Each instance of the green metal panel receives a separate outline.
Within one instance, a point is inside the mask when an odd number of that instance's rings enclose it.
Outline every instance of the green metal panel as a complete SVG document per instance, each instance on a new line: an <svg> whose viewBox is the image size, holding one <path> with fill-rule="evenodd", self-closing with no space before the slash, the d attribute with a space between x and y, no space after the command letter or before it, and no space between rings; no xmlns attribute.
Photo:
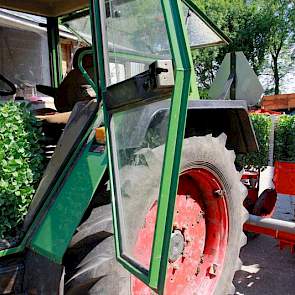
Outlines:
<svg viewBox="0 0 295 295"><path fill-rule="evenodd" d="M60 190L57 198L45 217L40 226L33 236L29 247L36 252L47 257L57 263L61 263L64 254L75 230L88 206L91 199L107 167L107 161L106 152L98 153L94 153L89 150L92 142L89 142L86 147L81 156L77 161L66 179L66 181Z"/></svg>
<svg viewBox="0 0 295 295"><path fill-rule="evenodd" d="M25 244L23 240L22 243L18 246L16 247L3 250L0 251L0 257L2 257L15 254L19 253L23 251L25 247Z"/></svg>
<svg viewBox="0 0 295 295"><path fill-rule="evenodd" d="M48 17L47 20L47 26L48 46L49 52L50 66L51 82L51 86L57 88L60 84L62 80L62 75L61 58L59 40L59 35L58 18Z"/></svg>

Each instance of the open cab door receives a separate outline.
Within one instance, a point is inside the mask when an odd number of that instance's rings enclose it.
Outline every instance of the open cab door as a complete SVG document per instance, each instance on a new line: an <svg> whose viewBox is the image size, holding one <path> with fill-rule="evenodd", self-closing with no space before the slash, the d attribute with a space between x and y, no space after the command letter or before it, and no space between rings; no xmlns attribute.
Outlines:
<svg viewBox="0 0 295 295"><path fill-rule="evenodd" d="M112 198L117 260L130 272L150 287L158 292L164 289L165 271L168 259L170 238L172 227L173 212L177 187L182 144L184 133L187 103L189 94L192 65L187 38L182 29L184 25L181 1L116 1L93 1L92 10L93 25L96 33L94 41L99 71L101 96L103 101L108 142L110 179L112 190ZM139 255L142 242L139 238L139 233L143 228L146 221L146 213L152 211L156 216L156 222L152 223L153 239L146 241L151 250L149 257ZM161 162L161 171L152 171L151 161ZM140 127L148 119L150 123L147 132L142 135ZM166 110L154 117L153 110L164 104Z"/></svg>

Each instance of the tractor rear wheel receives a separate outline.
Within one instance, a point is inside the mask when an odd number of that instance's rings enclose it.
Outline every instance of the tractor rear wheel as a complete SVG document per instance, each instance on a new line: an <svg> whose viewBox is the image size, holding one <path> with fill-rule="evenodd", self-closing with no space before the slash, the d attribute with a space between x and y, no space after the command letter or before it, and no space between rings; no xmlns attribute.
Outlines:
<svg viewBox="0 0 295 295"><path fill-rule="evenodd" d="M234 287L232 281L235 273L240 267L239 251L247 241L242 229L247 217L247 213L243 206L243 201L247 193L245 188L240 181L240 174L236 171L234 163L235 156L233 151L229 151L225 148L226 136L223 134L216 138L209 135L202 137L193 137L184 140L178 191L176 202L173 232L171 236L171 248L166 281L165 294L169 295L180 294L186 295L196 294L217 295L234 294ZM153 294L151 290L121 267L116 261L115 256L111 211L110 204L94 209L88 219L81 224L73 238L70 251L75 249L73 259L77 261L76 265L66 268L66 294L145 295ZM140 260L150 256L152 246L153 232L157 207L153 205L145 214L145 226L139 230L133 254ZM96 236L99 239L88 248L86 241ZM147 244L146 239L152 242ZM153 150L157 153L158 149Z"/></svg>

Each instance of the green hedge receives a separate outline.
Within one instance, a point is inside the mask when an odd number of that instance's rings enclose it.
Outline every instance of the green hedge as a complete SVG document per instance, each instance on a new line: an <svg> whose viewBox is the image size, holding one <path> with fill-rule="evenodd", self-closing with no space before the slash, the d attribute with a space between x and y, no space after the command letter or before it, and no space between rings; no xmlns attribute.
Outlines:
<svg viewBox="0 0 295 295"><path fill-rule="evenodd" d="M251 167L262 168L268 165L269 141L269 136L271 125L271 120L269 116L260 114L251 114L250 116L253 125L257 140L259 145L260 151L256 153L250 153L247 155L237 155L237 162L240 166L247 167ZM281 115L278 119L276 124L275 131L275 135L274 160L281 161L295 162L295 116L285 115Z"/></svg>
<svg viewBox="0 0 295 295"><path fill-rule="evenodd" d="M293 162L295 162L295 116L285 115L281 115L283 116L280 116L277 122L275 132L275 160Z"/></svg>
<svg viewBox="0 0 295 295"><path fill-rule="evenodd" d="M261 168L265 167L268 163L269 145L269 138L271 127L271 120L269 116L258 114L250 114L250 116L256 136L259 147L259 152L253 152L246 155L237 155L237 162L240 166L248 168L250 167Z"/></svg>
<svg viewBox="0 0 295 295"><path fill-rule="evenodd" d="M11 101L0 106L0 211L0 238L8 239L12 237L16 237L19 233L19 229L26 214L34 193L43 171L43 154L39 142L41 134L39 123L24 104L18 104Z"/></svg>

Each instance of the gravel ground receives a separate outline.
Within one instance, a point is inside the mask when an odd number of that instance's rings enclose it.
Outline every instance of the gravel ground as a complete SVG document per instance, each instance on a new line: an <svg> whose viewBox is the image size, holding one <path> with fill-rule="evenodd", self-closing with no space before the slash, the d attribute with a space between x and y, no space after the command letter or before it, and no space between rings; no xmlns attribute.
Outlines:
<svg viewBox="0 0 295 295"><path fill-rule="evenodd" d="M261 235L251 240L248 240L248 244L242 249L241 256L243 263L242 270L237 273L234 280L234 283L236 287L236 295L295 295L295 253L293 256L289 249L280 250L277 241L269 237Z"/></svg>

